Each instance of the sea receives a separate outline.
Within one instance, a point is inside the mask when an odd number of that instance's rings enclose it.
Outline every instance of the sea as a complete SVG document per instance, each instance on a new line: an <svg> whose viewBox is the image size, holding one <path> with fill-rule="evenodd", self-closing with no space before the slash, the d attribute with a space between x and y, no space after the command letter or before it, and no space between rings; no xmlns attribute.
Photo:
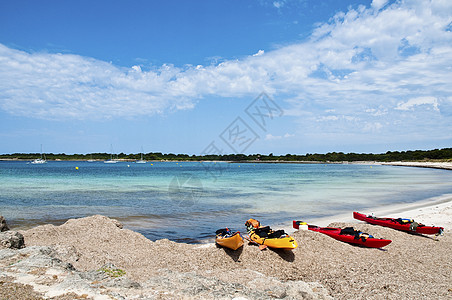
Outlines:
<svg viewBox="0 0 452 300"><path fill-rule="evenodd" d="M120 162L108 165L103 162L69 161L50 161L45 164L37 165L22 161L0 161L0 214L5 217L10 227L14 229L25 229L47 223L59 225L72 218L79 218L97 214L104 215L119 220L126 228L139 232L151 240L168 239L179 242L200 243L213 240L217 229L228 227L233 230L245 231L244 223L250 218L258 219L263 225L288 226L294 219L308 221L318 218L332 217L336 215L358 211L367 212L370 208L381 207L396 204L406 204L452 194L452 172L447 170L379 165L337 164L280 164L258 163L194 162L149 162L142 164L131 162Z"/></svg>

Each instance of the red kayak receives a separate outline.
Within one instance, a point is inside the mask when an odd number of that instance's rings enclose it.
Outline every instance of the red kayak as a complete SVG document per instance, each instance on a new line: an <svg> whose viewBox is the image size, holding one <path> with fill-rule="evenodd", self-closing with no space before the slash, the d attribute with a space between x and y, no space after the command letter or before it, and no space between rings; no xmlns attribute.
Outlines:
<svg viewBox="0 0 452 300"><path fill-rule="evenodd" d="M444 231L443 227L426 226L426 225L420 223L414 222L414 220L398 218L379 218L371 216L367 216L363 214L357 212L353 212L353 216L354 218L374 225L378 225L388 227L399 230L403 231L414 232L422 234L435 234L439 235Z"/></svg>
<svg viewBox="0 0 452 300"><path fill-rule="evenodd" d="M308 225L308 230L319 232L327 235L337 240L348 243L367 247L372 248L380 248L385 246L391 243L391 240L374 238L374 237L370 235L353 229L353 227L347 227L343 229L339 228L325 227L320 227L313 225ZM299 229L299 225L303 222L299 221L293 221L293 226L295 229Z"/></svg>

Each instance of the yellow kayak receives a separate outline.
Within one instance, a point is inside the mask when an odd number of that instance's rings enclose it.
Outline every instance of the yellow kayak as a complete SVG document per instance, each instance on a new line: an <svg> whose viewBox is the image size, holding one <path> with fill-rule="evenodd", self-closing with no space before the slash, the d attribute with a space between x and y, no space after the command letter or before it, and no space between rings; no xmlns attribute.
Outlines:
<svg viewBox="0 0 452 300"><path fill-rule="evenodd" d="M234 250L236 250L241 247L242 247L244 243L239 231L232 233L228 228L224 229L217 230L216 235L216 243L221 246L224 247Z"/></svg>
<svg viewBox="0 0 452 300"><path fill-rule="evenodd" d="M264 238L257 235L254 231L249 234L250 240L258 244L267 246L271 248L282 249L292 250L296 248L297 248L298 245L294 238L288 235L283 236L285 237L273 238Z"/></svg>
<svg viewBox="0 0 452 300"><path fill-rule="evenodd" d="M260 222L254 219L250 219L244 224L247 228L249 235L250 240L258 244L270 247L271 248L292 250L298 247L298 245L294 238L285 233L284 230L280 230L274 231L268 226L260 226Z"/></svg>

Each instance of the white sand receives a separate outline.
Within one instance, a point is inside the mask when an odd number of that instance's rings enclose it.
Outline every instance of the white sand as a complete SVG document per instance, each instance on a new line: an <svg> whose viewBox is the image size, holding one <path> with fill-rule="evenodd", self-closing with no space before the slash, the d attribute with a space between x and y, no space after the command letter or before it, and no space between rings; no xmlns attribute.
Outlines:
<svg viewBox="0 0 452 300"><path fill-rule="evenodd" d="M375 164L386 165L398 166L415 167L434 168L452 170L452 162L379 162Z"/></svg>
<svg viewBox="0 0 452 300"><path fill-rule="evenodd" d="M365 214L373 214L377 217L409 218L426 225L432 225L444 227L447 231L452 229L452 195L444 195L444 196L407 204L399 204L367 209L368 210L358 211ZM332 222L361 223L362 222L353 218L352 212L324 218L318 218L310 220L302 220L319 226L327 226Z"/></svg>

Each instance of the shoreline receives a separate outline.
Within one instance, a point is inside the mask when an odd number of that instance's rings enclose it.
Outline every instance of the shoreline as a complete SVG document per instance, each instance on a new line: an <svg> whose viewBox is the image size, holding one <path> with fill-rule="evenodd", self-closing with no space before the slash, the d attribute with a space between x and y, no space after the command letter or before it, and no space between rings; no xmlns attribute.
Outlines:
<svg viewBox="0 0 452 300"><path fill-rule="evenodd" d="M345 164L368 165L378 165L399 166L408 167L431 168L437 169L452 170L452 162L447 161L395 161L391 162L369 161L325 161L327 162L319 161L281 161L277 160L273 161L223 161L201 160L147 160L147 162L198 162L202 163L215 162L234 163L257 164ZM73 160L67 160L55 159L46 161L59 162L88 162L88 159ZM1 158L0 161L13 161L28 162L34 159ZM134 162L138 159L117 159L118 162ZM92 162L102 162L106 160L97 159Z"/></svg>
<svg viewBox="0 0 452 300"><path fill-rule="evenodd" d="M342 164L365 165L379 165L398 166L409 167L432 168L437 169L452 170L452 162L446 162L414 161L398 161L390 162L368 161L329 161L325 162L315 161L234 161L233 163L238 163L271 164Z"/></svg>

